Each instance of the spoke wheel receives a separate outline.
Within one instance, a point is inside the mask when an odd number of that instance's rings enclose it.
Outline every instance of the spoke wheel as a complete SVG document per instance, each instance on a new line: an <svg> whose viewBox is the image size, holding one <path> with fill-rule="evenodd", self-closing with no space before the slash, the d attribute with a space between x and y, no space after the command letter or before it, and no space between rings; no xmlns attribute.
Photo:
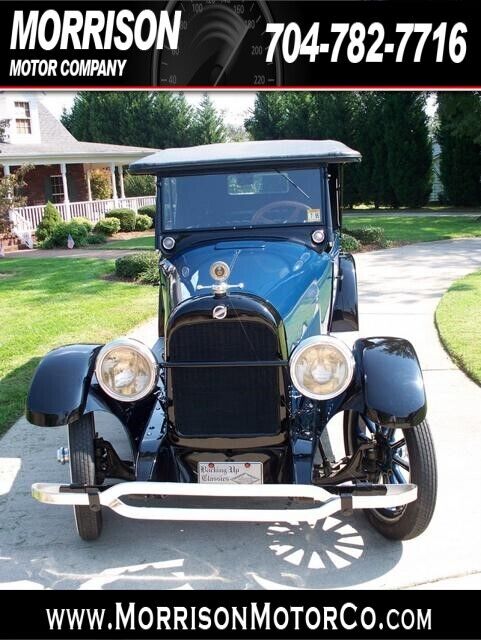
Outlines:
<svg viewBox="0 0 481 640"><path fill-rule="evenodd" d="M73 484L88 485L96 485L95 454L95 425L93 413L89 413L68 425L71 481ZM88 506L74 506L74 514L77 530L80 537L85 540L94 540L99 537L102 529L102 516L101 511L92 511Z"/></svg>
<svg viewBox="0 0 481 640"><path fill-rule="evenodd" d="M375 443L377 455L374 481L383 484L398 484L415 483L418 489L418 497L415 502L395 508L373 509L366 510L366 515L371 524L384 536L391 539L406 540L416 537L422 533L430 523L436 502L437 484L437 470L433 442L428 423L425 421L416 427L404 430L382 427L358 413L350 411L344 413L344 442L347 455L352 455L361 443L369 441Z"/></svg>

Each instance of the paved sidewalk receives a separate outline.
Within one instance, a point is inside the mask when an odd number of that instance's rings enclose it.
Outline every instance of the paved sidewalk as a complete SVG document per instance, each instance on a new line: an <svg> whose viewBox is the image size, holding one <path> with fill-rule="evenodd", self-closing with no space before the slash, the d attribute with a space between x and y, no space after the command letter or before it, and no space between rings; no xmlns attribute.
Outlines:
<svg viewBox="0 0 481 640"><path fill-rule="evenodd" d="M363 516L329 518L315 526L215 523L172 523L131 521L107 511L103 536L97 543L85 543L76 537L70 508L41 505L30 498L30 484L35 481L66 481L69 471L55 462L55 449L66 442L66 429L38 429L20 420L0 442L0 585L6 588L167 588L253 589L258 588L439 588L479 588L481 584L481 553L479 541L481 526L481 503L479 499L481 434L481 389L458 370L441 348L433 323L434 308L451 281L481 267L481 238L415 245L357 255L362 335L401 335L413 341L422 362L429 401L429 416L436 445L440 475L438 504L433 522L423 536L403 544L387 541L370 528ZM112 419L103 417L98 423L101 434L125 446L125 440ZM155 320L134 333L151 343L155 338ZM339 431L334 424L329 431L336 447Z"/></svg>

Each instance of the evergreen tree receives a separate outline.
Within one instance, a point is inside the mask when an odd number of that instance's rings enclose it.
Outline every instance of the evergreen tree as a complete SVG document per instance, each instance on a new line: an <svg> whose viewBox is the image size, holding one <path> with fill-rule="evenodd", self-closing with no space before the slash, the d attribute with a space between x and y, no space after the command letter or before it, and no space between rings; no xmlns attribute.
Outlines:
<svg viewBox="0 0 481 640"><path fill-rule="evenodd" d="M199 145L224 142L226 138L226 131L223 122L223 118L217 111L213 103L208 94L204 94L202 100L195 113L193 128L193 137L194 143Z"/></svg>
<svg viewBox="0 0 481 640"><path fill-rule="evenodd" d="M385 92L363 92L357 95L356 106L353 119L354 139L354 147L362 153L362 163L356 167L358 203L373 204L376 208L380 206L390 204L393 199L387 164L387 142L383 132L384 126L384 104Z"/></svg>
<svg viewBox="0 0 481 640"><path fill-rule="evenodd" d="M468 206L481 204L481 147L478 141L477 130L480 125L475 123L471 126L467 123L472 122L472 116L479 108L479 97L474 93L443 92L438 94L438 126L437 137L441 147L441 179L444 189L444 196L450 204Z"/></svg>
<svg viewBox="0 0 481 640"><path fill-rule="evenodd" d="M78 140L159 148L193 145L193 112L183 95L167 92L152 93L146 92L81 92L76 96L72 109L62 114L62 122Z"/></svg>
<svg viewBox="0 0 481 640"><path fill-rule="evenodd" d="M62 115L62 122L74 137L82 141L99 142L114 144L121 144L120 137L121 137L120 124L122 105L125 101L125 94L114 92L81 92L76 95L71 111Z"/></svg>
<svg viewBox="0 0 481 640"><path fill-rule="evenodd" d="M279 139L337 139L349 145L354 145L353 115L356 96L348 92L288 92L280 93L261 93L257 95L253 112L244 124L252 138L260 140ZM356 167L350 167L345 170L344 189L344 202L351 204L358 199L356 184Z"/></svg>
<svg viewBox="0 0 481 640"><path fill-rule="evenodd" d="M256 95L255 104L252 112L245 122L245 127L248 133L253 140L271 140L286 138L286 127L288 120L288 109L285 107L288 100L285 93L281 92L270 93L266 92L261 92Z"/></svg>
<svg viewBox="0 0 481 640"><path fill-rule="evenodd" d="M445 117L450 119L450 128L453 134L457 137L468 139L477 144L481 145L481 92L477 91L471 92L452 92L449 94L442 93L437 95L439 104L439 95L444 103L443 106Z"/></svg>
<svg viewBox="0 0 481 640"><path fill-rule="evenodd" d="M317 92L310 95L310 115L308 121L308 137L315 139L328 139L340 141L349 146L357 148L358 142L356 136L356 117L358 106L358 94L351 92ZM361 200L358 185L359 175L358 177L359 168L358 164L348 164L343 171L343 202L346 207L357 203Z"/></svg>
<svg viewBox="0 0 481 640"><path fill-rule="evenodd" d="M425 94L418 92L385 92L383 106L383 131L387 154L386 158L390 189L392 190L392 196L390 204L395 207L401 206L418 207L425 205L429 197L431 189L432 145L429 135L428 121L425 109Z"/></svg>
<svg viewBox="0 0 481 640"><path fill-rule="evenodd" d="M36 230L36 238L40 241L44 241L51 235L54 230L62 221L61 217L58 210L52 202L48 201L45 207L43 216Z"/></svg>
<svg viewBox="0 0 481 640"><path fill-rule="evenodd" d="M280 98L279 105L284 109L285 113L284 119L280 119L282 131L281 130L282 137L289 139L315 139L316 135L311 129L311 121L313 109L313 95L309 92L287 92Z"/></svg>

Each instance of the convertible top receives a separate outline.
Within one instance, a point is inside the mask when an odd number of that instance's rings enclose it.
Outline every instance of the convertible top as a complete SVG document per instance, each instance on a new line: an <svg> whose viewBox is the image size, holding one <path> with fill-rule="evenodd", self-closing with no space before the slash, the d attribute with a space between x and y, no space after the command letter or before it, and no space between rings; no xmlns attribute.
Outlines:
<svg viewBox="0 0 481 640"><path fill-rule="evenodd" d="M271 141L255 141L215 144L182 148L173 148L160 151L136 161L129 166L132 173L149 174L171 174L201 170L260 165L303 163L303 164L322 163L337 163L358 162L362 159L360 153L337 141L325 140L275 140Z"/></svg>

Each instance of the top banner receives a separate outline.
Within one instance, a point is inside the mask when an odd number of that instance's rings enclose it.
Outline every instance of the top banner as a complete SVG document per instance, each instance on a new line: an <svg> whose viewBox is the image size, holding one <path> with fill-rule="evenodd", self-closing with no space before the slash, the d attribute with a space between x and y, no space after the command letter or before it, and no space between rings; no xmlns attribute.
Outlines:
<svg viewBox="0 0 481 640"><path fill-rule="evenodd" d="M378 0L335 1L193 0L147 1L107 0L100 9L95 1L2 1L2 51L0 66L0 85L4 88L158 88L174 90L200 88L312 88L406 88L429 89L480 88L481 26L477 4L461 0L434 1Z"/></svg>

